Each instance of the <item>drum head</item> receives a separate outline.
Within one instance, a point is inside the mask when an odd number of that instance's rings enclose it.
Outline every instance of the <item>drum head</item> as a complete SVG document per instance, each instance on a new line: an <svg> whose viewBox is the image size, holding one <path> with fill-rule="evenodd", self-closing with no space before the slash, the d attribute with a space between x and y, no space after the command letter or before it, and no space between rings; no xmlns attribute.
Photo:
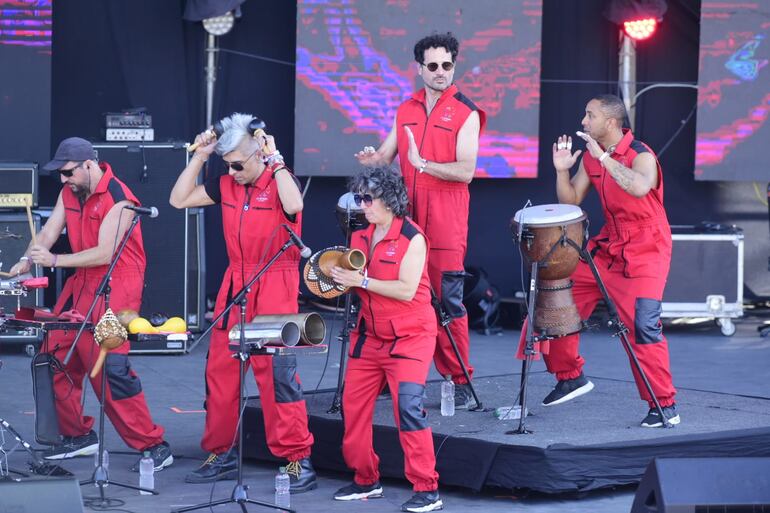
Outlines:
<svg viewBox="0 0 770 513"><path fill-rule="evenodd" d="M347 192L340 197L336 206L336 215L338 224L346 237L351 232L359 229L366 228L369 224L361 207L355 204L353 197L353 193Z"/></svg>
<svg viewBox="0 0 770 513"><path fill-rule="evenodd" d="M544 225L568 223L579 219L585 215L580 206L565 204L546 204L544 205L538 205L519 210L516 213L513 220L519 224L528 225Z"/></svg>

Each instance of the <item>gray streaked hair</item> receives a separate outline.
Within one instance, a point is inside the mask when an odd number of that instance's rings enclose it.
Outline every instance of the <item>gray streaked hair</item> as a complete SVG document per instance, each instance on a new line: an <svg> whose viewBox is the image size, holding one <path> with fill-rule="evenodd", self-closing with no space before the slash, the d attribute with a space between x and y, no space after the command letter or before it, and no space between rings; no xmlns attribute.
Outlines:
<svg viewBox="0 0 770 513"><path fill-rule="evenodd" d="M365 168L360 172L349 180L349 190L355 194L362 194L369 193L375 198L380 198L386 206L390 208L394 215L398 217L404 217L407 213L408 202L407 191L402 175L389 167L374 167L372 168Z"/></svg>
<svg viewBox="0 0 770 513"><path fill-rule="evenodd" d="M246 140L250 139L253 135L249 129L249 124L256 118L249 114L235 113L219 121L223 131L218 138L217 144L215 148L216 153L221 156L229 153L237 149Z"/></svg>

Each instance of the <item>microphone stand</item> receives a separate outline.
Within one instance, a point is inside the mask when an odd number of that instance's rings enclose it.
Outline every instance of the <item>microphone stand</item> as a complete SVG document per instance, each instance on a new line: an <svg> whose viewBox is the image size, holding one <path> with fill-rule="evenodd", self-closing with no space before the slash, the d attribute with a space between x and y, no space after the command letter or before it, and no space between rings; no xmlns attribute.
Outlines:
<svg viewBox="0 0 770 513"><path fill-rule="evenodd" d="M249 281L232 299L210 325L198 338L199 340L205 337L237 303L240 307L239 323L241 327L239 338L239 351L233 356L239 359L239 410L238 433L237 470L237 481L229 498L200 504L175 510L172 513L179 513L209 508L215 506L233 503L240 505L242 512L247 513L246 504L252 504L289 513L296 513L296 510L285 507L279 507L271 503L250 499L247 492L248 486L243 484L243 423L242 414L245 402L245 382L246 362L250 356L246 348L245 331L246 317L247 295L250 289L275 261L287 250L296 243L290 238L278 251Z"/></svg>
<svg viewBox="0 0 770 513"><path fill-rule="evenodd" d="M341 399L344 386L344 382L347 359L347 349L349 345L351 331L355 326L355 321L351 322L353 305L352 300L353 293L349 290L345 297L344 315L343 320L344 324L337 338L340 342L340 361L337 385L331 405L327 411L328 414L335 414L341 412ZM350 209L348 205L347 214L346 227L346 247L350 247L352 232Z"/></svg>
<svg viewBox="0 0 770 513"><path fill-rule="evenodd" d="M104 488L110 484L121 487L150 493L158 496L158 491L109 480L108 469L103 465L104 442L105 404L106 378L107 370L106 365L101 371L99 406L98 463L90 479L81 481L80 485L94 484L99 488L100 498L99 506L105 507L110 505L109 500L105 498ZM130 226L125 233L117 250L113 255L111 262L97 290L93 300L74 340L63 362L65 369L71 358L77 344L101 296L104 298L105 311L109 306L109 299L111 290L109 284L111 276L122 253L140 219L140 213L135 213Z"/></svg>

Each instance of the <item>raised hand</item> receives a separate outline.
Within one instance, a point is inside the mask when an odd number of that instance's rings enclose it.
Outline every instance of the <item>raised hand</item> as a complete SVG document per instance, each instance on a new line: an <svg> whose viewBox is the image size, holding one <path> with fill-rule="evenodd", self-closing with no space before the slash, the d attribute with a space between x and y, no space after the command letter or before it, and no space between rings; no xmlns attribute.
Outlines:
<svg viewBox="0 0 770 513"><path fill-rule="evenodd" d="M411 130L408 126L404 126L409 142L408 157L409 162L416 168L422 167L422 158L419 153L419 150L417 145L413 134Z"/></svg>
<svg viewBox="0 0 770 513"><path fill-rule="evenodd" d="M217 137L212 127L207 130L197 135L193 144L199 144L195 150L195 154L207 159L214 151L217 141Z"/></svg>
<svg viewBox="0 0 770 513"><path fill-rule="evenodd" d="M582 139L586 142L586 149L593 157L598 159L604 152L604 151L595 139L594 139L589 135L583 132L579 131L575 133Z"/></svg>
<svg viewBox="0 0 770 513"><path fill-rule="evenodd" d="M379 165L380 159L379 155L376 151L373 146L365 146L363 149L355 154L354 155L361 165L368 167L375 167Z"/></svg>
<svg viewBox="0 0 770 513"><path fill-rule="evenodd" d="M571 152L572 146L572 138L565 134L557 138L557 143L554 143L552 151L554 167L558 170L568 170L572 168L583 150L576 150L574 154Z"/></svg>

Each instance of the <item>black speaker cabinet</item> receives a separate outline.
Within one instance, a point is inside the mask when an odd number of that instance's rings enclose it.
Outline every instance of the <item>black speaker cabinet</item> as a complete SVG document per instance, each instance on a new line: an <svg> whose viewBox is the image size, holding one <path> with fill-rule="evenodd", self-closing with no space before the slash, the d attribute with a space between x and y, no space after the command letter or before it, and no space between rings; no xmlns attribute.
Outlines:
<svg viewBox="0 0 770 513"><path fill-rule="evenodd" d="M143 217L141 224L147 262L141 315L147 318L155 312L161 312L168 316L179 316L187 319L188 327L193 331L201 329L204 315L205 281L205 247L202 209L175 210L169 203L169 195L176 180L188 162L188 156L183 143L93 143L99 159L110 164L116 176L128 186L146 207L157 207L159 214L157 218Z"/></svg>
<svg viewBox="0 0 770 513"><path fill-rule="evenodd" d="M84 511L79 482L73 478L48 478L46 479L27 479L18 481L10 480L0 480L0 511L8 513L80 513Z"/></svg>
<svg viewBox="0 0 770 513"><path fill-rule="evenodd" d="M8 272L13 265L17 263L24 254L30 242L31 237L28 219L24 211L8 212L0 212L0 271ZM13 295L14 291L6 289L0 291L0 310L8 314L13 314L18 306L29 307L43 305L43 289L32 289L27 296L19 295ZM0 332L0 342L5 343L10 342L32 344L39 342L39 335L32 330L22 330L6 329ZM33 222L36 232L40 230L41 217L33 214ZM38 266L32 266L31 273L37 277L42 276L42 269Z"/></svg>
<svg viewBox="0 0 770 513"><path fill-rule="evenodd" d="M758 458L689 458L655 459L649 464L637 490L630 513L770 513L770 458Z"/></svg>

